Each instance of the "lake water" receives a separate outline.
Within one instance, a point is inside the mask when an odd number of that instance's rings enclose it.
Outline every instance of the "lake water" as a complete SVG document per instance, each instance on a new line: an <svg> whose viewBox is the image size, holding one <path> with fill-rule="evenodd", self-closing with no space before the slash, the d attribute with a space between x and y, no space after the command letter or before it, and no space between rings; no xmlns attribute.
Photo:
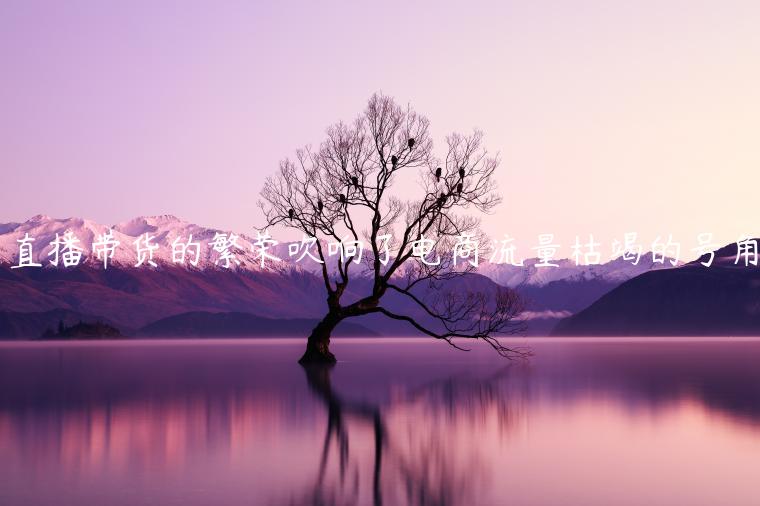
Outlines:
<svg viewBox="0 0 760 506"><path fill-rule="evenodd" d="M334 340L333 349L341 362L331 369L305 370L295 363L305 343L301 340L189 341L0 344L0 505L147 505L412 504L617 505L760 505L760 341L750 339L692 340L530 339L534 355L528 362L508 362L481 346L466 354L437 341L413 339Z"/></svg>

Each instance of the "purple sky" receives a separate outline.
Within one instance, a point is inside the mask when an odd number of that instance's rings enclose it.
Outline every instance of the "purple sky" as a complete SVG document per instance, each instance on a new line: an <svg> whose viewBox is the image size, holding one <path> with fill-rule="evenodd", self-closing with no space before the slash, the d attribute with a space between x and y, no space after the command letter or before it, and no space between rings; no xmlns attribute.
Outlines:
<svg viewBox="0 0 760 506"><path fill-rule="evenodd" d="M760 182L760 3L756 1L444 2L347 2L343 4L315 2L58 2L4 0L0 5L0 153L2 221L22 221L39 212L59 217L80 216L111 224L137 215L171 213L200 224L246 231L261 221L255 203L264 177L276 169L278 160L305 143L318 143L327 124L355 117L373 92L382 90L430 117L439 146L446 132L482 128L489 148L502 154L500 183L506 202L484 225L493 234L511 233L528 250L539 233L553 232L563 246L592 231L602 242L635 230L646 240L672 232L689 249L699 231L715 232L717 242L731 242L740 234L758 234L757 189Z"/></svg>

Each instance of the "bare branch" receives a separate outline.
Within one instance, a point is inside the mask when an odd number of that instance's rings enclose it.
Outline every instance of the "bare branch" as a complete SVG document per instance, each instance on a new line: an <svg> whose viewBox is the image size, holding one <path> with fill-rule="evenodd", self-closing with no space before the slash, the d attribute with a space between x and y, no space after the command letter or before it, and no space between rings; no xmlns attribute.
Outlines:
<svg viewBox="0 0 760 506"><path fill-rule="evenodd" d="M490 155L483 146L483 134L475 129L469 136L455 133L446 137L444 157L435 157L427 119L409 107L403 108L389 97L375 93L362 114L350 123L340 122L326 129L326 137L317 150L307 146L296 151L295 158L281 161L278 173L266 179L259 203L266 220L266 227L281 226L293 229L317 240L317 253L322 263L321 272L327 292L329 309L327 329L344 318L379 312L391 318L408 322L419 331L453 344L453 338L484 340L502 355L511 356L515 351L503 347L494 335L515 332L522 327L517 320L521 303L512 291L450 293L426 301L417 291L424 287L434 292L454 279L473 272L470 266L457 265L443 255L443 248L451 248L455 240L466 234L482 242L478 218L472 213L490 213L500 201L494 177L499 164L498 156ZM368 253L358 271L351 266L358 261L352 256L338 255L332 267L324 250L328 241L340 242L345 239L368 242ZM431 329L411 316L390 311L379 304L389 290L406 297L412 306L438 325L439 329ZM342 303L341 298L351 279L357 276L369 276L372 290L359 300L349 304ZM415 254L415 245L424 238L439 241L433 253L442 260L431 266ZM409 199L410 175L417 178L417 198ZM391 193L399 185L406 191ZM335 281L329 277L337 272Z"/></svg>

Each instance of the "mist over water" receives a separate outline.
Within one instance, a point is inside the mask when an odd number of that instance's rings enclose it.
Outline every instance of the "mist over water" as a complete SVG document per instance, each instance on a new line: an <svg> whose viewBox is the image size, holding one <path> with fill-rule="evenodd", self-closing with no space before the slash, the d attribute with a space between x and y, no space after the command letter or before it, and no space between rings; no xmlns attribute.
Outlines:
<svg viewBox="0 0 760 506"><path fill-rule="evenodd" d="M69 505L405 504L634 505L759 505L756 475L760 457L760 340L748 339L527 339L535 354L528 362L508 362L481 345L464 354L436 341L415 339L334 339L333 348L340 361L333 369L305 369L295 363L304 345L304 339L0 344L0 504Z"/></svg>

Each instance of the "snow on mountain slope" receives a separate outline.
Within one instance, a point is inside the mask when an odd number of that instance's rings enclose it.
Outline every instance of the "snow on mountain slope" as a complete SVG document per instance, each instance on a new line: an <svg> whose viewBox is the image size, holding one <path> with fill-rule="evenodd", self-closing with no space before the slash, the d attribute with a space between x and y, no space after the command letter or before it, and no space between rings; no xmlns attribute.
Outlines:
<svg viewBox="0 0 760 506"><path fill-rule="evenodd" d="M78 218L57 219L38 214L22 224L12 223L0 224L0 263L13 264L18 262L19 246L18 240L26 234L35 239L33 246L33 260L44 265L49 266L49 256L56 233L62 236L69 231L80 241L78 245L83 249L83 262L93 266L103 265L92 252L92 245L100 235L111 230L114 238L119 244L109 264L125 267L134 266L137 262L135 241L146 233L153 237L152 242L160 247L154 252L153 259L157 264L173 265L173 241L178 238L185 243L191 234L193 241L200 243L200 256L197 269L221 267L225 264L218 251L214 251L214 238L217 233L229 235L233 232L199 226L182 220L172 215L138 217L109 227L89 220ZM536 267L537 259L526 259L524 267L483 262L477 271L504 286L544 286L554 281L565 280L570 281L599 280L620 283L650 270L672 267L668 261L663 264L653 262L650 254L644 254L636 266L620 258L601 265L577 266L573 260L567 259L557 260L559 267ZM237 247L229 248L234 257L229 266L234 269L257 270L261 268L258 249L254 247L256 237L237 233ZM317 264L306 259L297 265L288 256L287 244L279 244L270 251L284 260L280 262L267 261L267 268L277 270L296 268L313 272L317 271ZM189 255L184 266L189 267Z"/></svg>
<svg viewBox="0 0 760 506"><path fill-rule="evenodd" d="M56 219L42 215L38 215L15 227L7 226L4 232L0 232L0 262L17 264L19 252L19 240L27 234L33 238L33 260L48 267L53 243L57 234L62 237L66 232L71 232L80 242L76 244L83 249L82 262L92 265L103 264L93 253L93 243L103 234L111 230L115 241L119 243L109 264L117 265L122 267L135 266L138 261L135 241L146 233L153 237L151 242L159 247L153 254L153 261L159 264L173 264L173 241L178 238L183 242L187 242L191 233L193 242L199 243L200 256L197 268L219 267L225 264L218 251L213 248L215 234L220 233L230 236L231 231L208 228L189 223L171 215L140 217L109 227L92 221L79 218ZM229 261L231 268L257 270L260 264L258 254L254 249L255 238L242 234L237 234L236 244L228 249L235 257ZM185 265L189 266L192 255L188 254Z"/></svg>
<svg viewBox="0 0 760 506"><path fill-rule="evenodd" d="M534 266L540 261L536 258L526 259L523 266L515 266L507 264L497 264L483 263L477 271L504 286L515 287L522 285L543 286L555 281L583 281L600 280L619 283L637 276L647 271L673 267L667 258L664 263L653 262L651 254L642 254L638 263L634 265L629 261L619 257L603 264L595 265L576 265L574 260L568 259L557 260L558 267L538 267Z"/></svg>

